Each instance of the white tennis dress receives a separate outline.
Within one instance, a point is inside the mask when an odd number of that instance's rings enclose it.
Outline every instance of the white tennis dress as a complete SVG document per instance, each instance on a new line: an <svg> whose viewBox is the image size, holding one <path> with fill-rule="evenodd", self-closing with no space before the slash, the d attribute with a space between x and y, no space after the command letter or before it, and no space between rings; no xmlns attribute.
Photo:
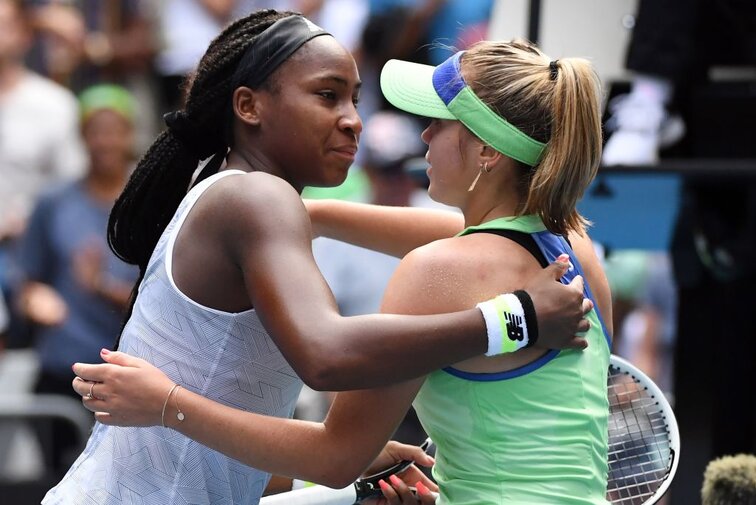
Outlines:
<svg viewBox="0 0 756 505"><path fill-rule="evenodd" d="M268 335L254 310L237 313L227 313L200 305L180 292L173 280L171 259L176 236L190 209L208 187L221 178L244 172L228 170L206 179L188 193L156 246L141 285L134 310L121 338L121 350L151 362L181 386L226 405L258 413L281 417L291 417L302 383ZM84 451L58 485L48 492L42 503L87 505L120 504L257 504L269 479L269 474L249 467L202 445L171 429L159 427L141 428L112 427L97 423Z"/></svg>

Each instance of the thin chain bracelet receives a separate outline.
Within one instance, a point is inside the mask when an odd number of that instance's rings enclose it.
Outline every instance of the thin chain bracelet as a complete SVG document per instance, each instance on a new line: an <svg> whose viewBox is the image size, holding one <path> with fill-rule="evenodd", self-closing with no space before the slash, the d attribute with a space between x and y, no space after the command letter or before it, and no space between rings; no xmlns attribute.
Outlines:
<svg viewBox="0 0 756 505"><path fill-rule="evenodd" d="M178 389L182 387L180 385L176 388L175 397L176 407L177 411L176 418L177 418L179 422L183 422L185 418L185 414L181 411L178 400Z"/></svg>
<svg viewBox="0 0 756 505"><path fill-rule="evenodd" d="M167 405L172 394L178 387L181 387L177 384L174 384L172 388L170 390L166 398L162 409L161 416L161 423L164 428L166 428L167 427L165 423L165 413L167 406Z"/></svg>

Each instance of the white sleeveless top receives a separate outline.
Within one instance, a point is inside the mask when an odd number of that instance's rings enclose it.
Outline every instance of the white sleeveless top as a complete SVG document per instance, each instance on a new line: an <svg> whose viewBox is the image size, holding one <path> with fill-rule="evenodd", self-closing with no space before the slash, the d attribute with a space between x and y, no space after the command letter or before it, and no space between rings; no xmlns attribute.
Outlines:
<svg viewBox="0 0 756 505"><path fill-rule="evenodd" d="M120 350L151 362L182 387L229 406L271 416L291 417L302 383L269 336L253 309L238 313L228 313L200 305L186 296L177 288L172 275L172 250L180 228L191 208L209 186L226 176L244 173L237 170L226 170L207 179L188 192L155 248L139 290L133 312L123 332ZM257 504L268 482L269 474L249 467L204 446L171 429L162 427L136 428L113 427L96 423L85 449L59 484L47 493L42 504L155 504Z"/></svg>

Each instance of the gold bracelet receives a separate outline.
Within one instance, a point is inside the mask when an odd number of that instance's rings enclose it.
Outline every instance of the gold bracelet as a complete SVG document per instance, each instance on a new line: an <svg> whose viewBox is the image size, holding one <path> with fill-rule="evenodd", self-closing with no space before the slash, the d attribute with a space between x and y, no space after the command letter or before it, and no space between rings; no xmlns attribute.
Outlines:
<svg viewBox="0 0 756 505"><path fill-rule="evenodd" d="M170 390L166 398L162 409L161 418L161 423L164 428L166 428L165 420L164 418L167 405L172 394L176 389L176 388L181 387L177 384L174 384L172 388Z"/></svg>
<svg viewBox="0 0 756 505"><path fill-rule="evenodd" d="M177 390L176 388L175 399L177 412L176 417L178 420L180 422L184 421L185 417L184 413L181 410L178 401L178 389L182 386L178 386Z"/></svg>

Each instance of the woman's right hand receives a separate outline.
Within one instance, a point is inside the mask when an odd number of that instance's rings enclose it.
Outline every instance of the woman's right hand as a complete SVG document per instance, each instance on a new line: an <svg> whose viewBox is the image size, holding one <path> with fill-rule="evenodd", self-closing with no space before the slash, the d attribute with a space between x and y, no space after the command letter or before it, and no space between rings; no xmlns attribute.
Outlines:
<svg viewBox="0 0 756 505"><path fill-rule="evenodd" d="M437 494L426 486L419 480L415 486L414 493L403 480L393 475L386 481L379 481L380 486L383 496L375 501L378 505L406 505L411 504L432 505L436 503Z"/></svg>
<svg viewBox="0 0 756 505"><path fill-rule="evenodd" d="M566 255L562 255L531 279L525 289L531 297L536 311L539 338L535 345L540 348L551 349L563 349L567 348L584 349L588 345L586 339L579 336L590 329L590 322L584 317L593 307L593 303L588 299L584 297L584 284L582 276L576 276L567 286L557 281L568 271L570 258Z"/></svg>
<svg viewBox="0 0 756 505"><path fill-rule="evenodd" d="M95 414L95 419L103 424L121 426L150 426L161 425L161 415L164 403L174 384L163 372L146 361L121 352L113 352L103 349L100 354L107 363L95 364L77 363L73 365L73 370L77 377L73 380L73 389L81 395L84 406Z"/></svg>

